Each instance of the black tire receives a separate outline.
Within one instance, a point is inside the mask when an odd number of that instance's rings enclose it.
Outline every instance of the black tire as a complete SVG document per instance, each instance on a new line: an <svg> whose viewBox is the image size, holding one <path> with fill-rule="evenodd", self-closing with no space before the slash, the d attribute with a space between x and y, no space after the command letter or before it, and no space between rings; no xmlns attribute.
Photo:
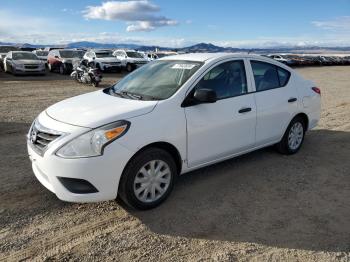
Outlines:
<svg viewBox="0 0 350 262"><path fill-rule="evenodd" d="M120 180L118 193L121 199L125 203L132 208L142 210L146 210L154 208L161 204L170 194L173 188L177 175L177 167L173 158L168 152L162 149L156 148L149 148L139 153L132 158L127 165L124 171ZM169 166L171 174L170 182L168 187L162 196L158 199L153 202L143 202L138 199L135 194L134 189L134 181L136 176L141 168L146 164L153 160L160 160L165 162Z"/></svg>
<svg viewBox="0 0 350 262"><path fill-rule="evenodd" d="M132 72L133 71L133 67L132 64L128 63L126 66L126 71L128 72Z"/></svg>
<svg viewBox="0 0 350 262"><path fill-rule="evenodd" d="M61 64L59 68L59 73L62 75L66 74L65 73L65 69L63 64Z"/></svg>
<svg viewBox="0 0 350 262"><path fill-rule="evenodd" d="M281 141L277 144L276 145L277 150L282 154L290 155L293 154L297 153L300 149L303 143L305 136L306 129L306 125L305 121L303 117L298 116L294 118L293 118L286 130L284 135ZM290 132L292 128L296 123L300 123L302 125L303 129L302 135L302 139L298 147L296 148L291 148L288 141L289 135Z"/></svg>

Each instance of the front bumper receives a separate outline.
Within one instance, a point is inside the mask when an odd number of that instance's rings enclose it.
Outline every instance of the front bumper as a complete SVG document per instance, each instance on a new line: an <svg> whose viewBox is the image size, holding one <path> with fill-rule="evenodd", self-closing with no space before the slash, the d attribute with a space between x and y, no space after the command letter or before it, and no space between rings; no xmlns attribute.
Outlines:
<svg viewBox="0 0 350 262"><path fill-rule="evenodd" d="M28 75L41 74L45 74L46 72L45 66L44 68L36 69L27 69L15 68L13 69L15 74L20 75Z"/></svg>
<svg viewBox="0 0 350 262"><path fill-rule="evenodd" d="M107 64L101 63L101 69L104 71L109 71L120 70L121 68L121 64Z"/></svg>
<svg viewBox="0 0 350 262"><path fill-rule="evenodd" d="M33 146L28 139L27 146L29 157L32 163L32 168L35 175L42 185L55 194L60 200L71 202L93 202L111 200L115 199L117 196L119 181L125 166L134 153L129 150L115 141L106 147L103 156L85 158L69 159L59 157L54 154L69 138L56 142L52 142L52 146L50 146L41 157L33 148ZM88 193L74 193L64 186L61 177L66 178L80 179L88 182L96 188L98 192Z"/></svg>

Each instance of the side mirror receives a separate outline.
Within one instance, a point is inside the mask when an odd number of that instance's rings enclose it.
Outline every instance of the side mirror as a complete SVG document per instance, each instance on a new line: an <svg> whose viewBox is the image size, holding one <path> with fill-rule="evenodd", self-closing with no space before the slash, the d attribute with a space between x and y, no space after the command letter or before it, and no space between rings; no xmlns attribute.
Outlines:
<svg viewBox="0 0 350 262"><path fill-rule="evenodd" d="M55 56L55 58L59 58L59 56Z"/></svg>
<svg viewBox="0 0 350 262"><path fill-rule="evenodd" d="M200 103L215 103L217 100L217 96L215 91L211 89L197 89L194 93L193 98L199 102Z"/></svg>

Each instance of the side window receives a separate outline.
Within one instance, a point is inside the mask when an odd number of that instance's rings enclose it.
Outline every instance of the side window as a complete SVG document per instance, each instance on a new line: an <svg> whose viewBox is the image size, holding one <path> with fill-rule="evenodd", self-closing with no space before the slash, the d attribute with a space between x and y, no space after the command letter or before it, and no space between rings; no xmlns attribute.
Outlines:
<svg viewBox="0 0 350 262"><path fill-rule="evenodd" d="M221 99L241 95L247 93L247 82L246 77L245 66L243 60L236 60L234 61L226 62L219 65L210 70L197 84L195 88L197 89L200 88L211 89L215 91L218 99Z"/></svg>
<svg viewBox="0 0 350 262"><path fill-rule="evenodd" d="M290 72L282 68L278 67L277 68L280 84L281 87L285 86L288 82L290 77Z"/></svg>
<svg viewBox="0 0 350 262"><path fill-rule="evenodd" d="M258 61L251 61L251 64L254 76L256 91L262 91L281 87L285 86L289 80L290 74L288 71L272 64L264 62Z"/></svg>

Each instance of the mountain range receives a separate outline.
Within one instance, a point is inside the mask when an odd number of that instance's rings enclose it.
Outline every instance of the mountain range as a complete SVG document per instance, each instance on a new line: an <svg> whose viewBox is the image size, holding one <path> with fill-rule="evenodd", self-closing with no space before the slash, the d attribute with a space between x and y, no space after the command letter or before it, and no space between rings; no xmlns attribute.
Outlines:
<svg viewBox="0 0 350 262"><path fill-rule="evenodd" d="M49 46L61 47L68 48L92 48L115 49L123 48L126 49L134 49L142 51L153 51L157 49L161 51L169 50L183 52L243 52L266 53L270 53L275 52L282 53L282 52L286 53L297 52L301 53L320 52L350 52L350 47L331 47L309 46L277 46L266 48L244 48L222 47L214 45L210 43L201 43L186 47L179 48L175 48L155 46L149 46L133 44L125 44L103 43L90 42L86 41L82 41L80 42L74 42L63 45L50 45L30 44L26 43L24 44L8 43L0 42L0 46L3 45L12 45L24 48L43 48Z"/></svg>

